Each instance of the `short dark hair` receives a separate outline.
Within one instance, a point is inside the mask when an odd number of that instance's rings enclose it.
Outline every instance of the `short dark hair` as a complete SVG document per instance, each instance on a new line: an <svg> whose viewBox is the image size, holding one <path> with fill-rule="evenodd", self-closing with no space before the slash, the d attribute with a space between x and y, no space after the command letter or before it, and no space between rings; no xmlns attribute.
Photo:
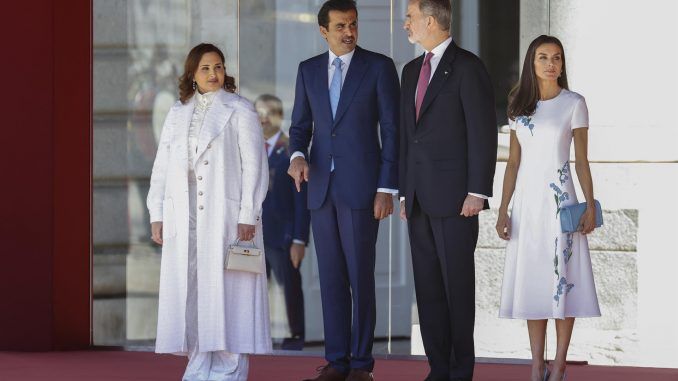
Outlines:
<svg viewBox="0 0 678 381"><path fill-rule="evenodd" d="M281 116L283 115L283 104L280 98L276 96L269 94L263 94L255 99L255 104L261 102L268 104L270 107L270 111L274 112Z"/></svg>
<svg viewBox="0 0 678 381"><path fill-rule="evenodd" d="M444 31L450 30L451 24L451 4L450 0L418 0L419 6L420 11L424 14L428 16L432 16L441 27Z"/></svg>
<svg viewBox="0 0 678 381"><path fill-rule="evenodd" d="M318 13L318 25L329 29L329 15L330 11L334 11L347 12L353 9L358 14L356 3L354 0L328 0L323 4Z"/></svg>

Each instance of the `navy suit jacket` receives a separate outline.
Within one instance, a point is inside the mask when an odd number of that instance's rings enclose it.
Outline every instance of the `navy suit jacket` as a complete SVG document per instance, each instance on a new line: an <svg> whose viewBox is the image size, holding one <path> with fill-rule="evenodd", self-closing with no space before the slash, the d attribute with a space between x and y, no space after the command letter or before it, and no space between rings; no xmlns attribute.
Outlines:
<svg viewBox="0 0 678 381"><path fill-rule="evenodd" d="M415 96L419 74L423 63L423 55L409 62L404 68L402 74L400 185L400 194L405 197L407 215L411 214L415 195L423 211L433 217L450 217L459 215L468 192L492 196L497 150L497 127L494 106L494 94L490 78L481 60L471 53L458 47L453 41L446 50L429 84L421 107L419 120L416 120ZM485 200L485 208L490 207Z"/></svg>
<svg viewBox="0 0 678 381"><path fill-rule="evenodd" d="M309 235L310 213L307 207L306 197L307 187L303 183L301 192L297 192L294 181L287 173L290 158L288 138L282 133L268 159L269 169L269 187L262 211L264 242L266 247L273 247L288 250L294 238L308 243Z"/></svg>
<svg viewBox="0 0 678 381"><path fill-rule="evenodd" d="M399 113L400 90L397 72L393 61L386 56L356 47L343 84L335 119L333 118L330 104L328 79L329 53L324 53L300 63L298 71L290 131L290 152L303 152L310 166L308 189L308 208L319 209L325 200L329 183L331 163L333 159L335 164L333 185L339 201L353 209L372 209L377 188L398 189ZM310 154L307 150L312 142Z"/></svg>

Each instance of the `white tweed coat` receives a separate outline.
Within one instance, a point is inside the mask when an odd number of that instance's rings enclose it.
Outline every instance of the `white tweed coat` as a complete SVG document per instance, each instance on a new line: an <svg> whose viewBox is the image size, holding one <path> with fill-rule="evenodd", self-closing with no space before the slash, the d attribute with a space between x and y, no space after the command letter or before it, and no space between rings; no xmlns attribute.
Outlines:
<svg viewBox="0 0 678 381"><path fill-rule="evenodd" d="M237 238L237 223L256 225L255 244L263 249L261 210L268 186L268 167L262 132L257 116L250 102L237 95L219 90L206 114L198 140L198 149L193 163L188 163L188 130L196 101L194 97L185 104L178 102L170 109L165 121L151 177L151 184L147 200L151 221L163 221L163 242L161 267L156 352L182 354L187 352L185 319L189 225L188 164L193 166L197 179L197 233L199 350L203 352L212 351L227 351L233 353L268 353L271 346L266 275L224 270L223 265L228 246ZM262 269L266 266L262 258Z"/></svg>

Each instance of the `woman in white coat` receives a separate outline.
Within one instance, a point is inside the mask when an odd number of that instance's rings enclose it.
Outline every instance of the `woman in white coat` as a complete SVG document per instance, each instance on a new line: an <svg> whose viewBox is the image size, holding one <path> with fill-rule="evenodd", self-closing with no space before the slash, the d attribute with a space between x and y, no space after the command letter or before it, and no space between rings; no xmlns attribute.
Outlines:
<svg viewBox="0 0 678 381"><path fill-rule="evenodd" d="M201 44L191 50L185 62L185 70L179 81L180 100L170 110L165 121L153 169L147 203L152 227L152 239L163 246L160 281L156 352L188 355L189 362L182 381L208 381L247 380L249 354L271 352L266 275L249 272L223 270L228 246L236 240L252 240L262 249L261 209L268 185L268 170L263 138L259 121L251 103L234 93L235 87L233 78L226 75L224 54L215 45Z"/></svg>

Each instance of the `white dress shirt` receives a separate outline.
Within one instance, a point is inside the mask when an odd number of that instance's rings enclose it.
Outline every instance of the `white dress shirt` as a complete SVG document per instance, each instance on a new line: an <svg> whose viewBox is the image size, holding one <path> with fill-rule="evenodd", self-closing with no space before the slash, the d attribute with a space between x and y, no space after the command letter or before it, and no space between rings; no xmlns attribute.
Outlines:
<svg viewBox="0 0 678 381"><path fill-rule="evenodd" d="M449 37L430 51L433 55L430 60L431 72L429 80L429 84L433 77L438 66L446 50L452 42L452 37ZM488 199L489 197L484 195L470 192L467 194L484 199ZM414 102L416 102L417 95L415 90ZM399 201L403 201L406 199L402 196ZM425 51L424 56L429 53L429 51Z"/></svg>
<svg viewBox="0 0 678 381"><path fill-rule="evenodd" d="M209 92L201 95L197 89L194 94L195 98L196 98L195 105L190 124L188 134L188 150L189 172L193 172L193 164L198 146L198 140L203 124L205 116L217 92Z"/></svg>
<svg viewBox="0 0 678 381"><path fill-rule="evenodd" d="M342 62L341 66L342 70L342 82L341 80L342 87L345 80L352 58L354 54L355 50L352 51L344 55L340 56L335 55L330 49L329 51L328 74L328 90L331 85L332 80L334 73L336 69L333 63L336 58L339 58Z"/></svg>
<svg viewBox="0 0 678 381"><path fill-rule="evenodd" d="M282 131L279 131L270 138L265 141L268 145L268 147L267 156L270 157L278 141L278 140L282 133Z"/></svg>
<svg viewBox="0 0 678 381"><path fill-rule="evenodd" d="M333 63L336 58L339 58L342 62L341 66L342 70L342 87L347 75L350 64L355 51L355 50L341 56L338 56L329 49L328 70L328 90L330 88L334 73L336 69ZM393 195L398 195L398 190L387 188L378 188L376 192L385 193L389 193ZM295 158L299 156L304 157L304 153L297 151L292 154L290 158L290 162Z"/></svg>

